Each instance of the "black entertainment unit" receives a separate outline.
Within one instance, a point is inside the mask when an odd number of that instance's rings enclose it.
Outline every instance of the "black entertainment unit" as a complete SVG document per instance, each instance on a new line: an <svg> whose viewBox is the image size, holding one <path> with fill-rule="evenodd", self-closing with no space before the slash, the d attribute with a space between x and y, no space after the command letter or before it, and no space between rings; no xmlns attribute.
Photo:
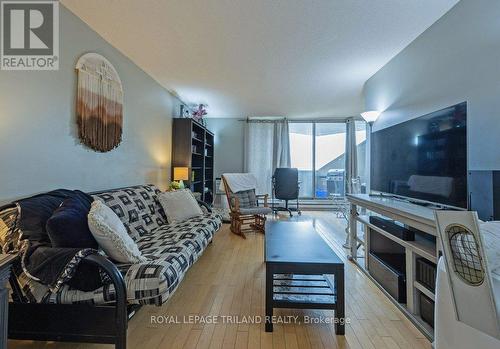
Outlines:
<svg viewBox="0 0 500 349"><path fill-rule="evenodd" d="M417 258L416 261L416 280L432 292L435 292L435 288L437 275L437 265L423 258Z"/></svg>
<svg viewBox="0 0 500 349"><path fill-rule="evenodd" d="M433 328L434 328L434 318L435 302L424 294L420 293L419 296L420 307L419 308L420 314L423 320Z"/></svg>
<svg viewBox="0 0 500 349"><path fill-rule="evenodd" d="M407 241L411 241L415 240L415 232L399 224L392 220L376 216L369 216L370 223L380 228L401 239Z"/></svg>
<svg viewBox="0 0 500 349"><path fill-rule="evenodd" d="M371 274L384 288L390 295L400 303L406 303L406 270L405 251L404 247L383 235L373 230L370 235L369 253L368 266ZM371 216L370 221L374 218L379 218L374 221L379 221L380 218Z"/></svg>
<svg viewBox="0 0 500 349"><path fill-rule="evenodd" d="M404 255L386 253L388 254L379 254L370 252L369 265L370 273L389 294L400 303L406 303L406 278L404 270L398 267L404 260Z"/></svg>
<svg viewBox="0 0 500 349"><path fill-rule="evenodd" d="M370 237L368 266L370 273L389 294L400 303L406 303L407 299L406 288L406 258L404 246L375 230L371 230ZM398 239L410 242L415 241L416 233L420 241L427 240L435 244L435 238L416 229L384 217L376 216L370 216L369 221L372 225L379 228ZM424 286L434 293L436 276L436 265L433 263L423 258L417 258L415 262L416 273L415 278L420 284Z"/></svg>

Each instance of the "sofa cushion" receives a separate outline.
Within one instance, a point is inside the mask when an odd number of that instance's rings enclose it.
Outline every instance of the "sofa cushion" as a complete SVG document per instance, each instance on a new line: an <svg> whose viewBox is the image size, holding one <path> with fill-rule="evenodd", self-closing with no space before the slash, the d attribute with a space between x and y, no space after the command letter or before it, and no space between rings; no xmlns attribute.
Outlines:
<svg viewBox="0 0 500 349"><path fill-rule="evenodd" d="M146 234L137 241L139 248L143 255L148 257L149 261L131 265L127 264L117 265L124 275L127 291L128 303L162 305L172 296L190 266L196 262L212 239L214 234L221 226L221 216L216 214L206 214L185 222L162 226ZM115 293L113 285L106 285L91 292L85 292L73 289L66 285L57 292L46 296L48 290L45 286L30 280L26 287L38 302L45 296L45 301L65 304L78 303L101 304L109 303L115 301Z"/></svg>
<svg viewBox="0 0 500 349"><path fill-rule="evenodd" d="M158 198L160 203L164 209L168 223L173 224L171 223L181 222L194 217L201 216L203 213L198 203L189 189L177 190L158 194Z"/></svg>
<svg viewBox="0 0 500 349"><path fill-rule="evenodd" d="M67 199L54 212L48 220L46 224L46 229L53 247L86 248L97 248L97 243L89 229L87 219L87 217L93 200L91 196L77 195L77 196Z"/></svg>
<svg viewBox="0 0 500 349"><path fill-rule="evenodd" d="M104 252L112 259L118 262L125 263L135 263L142 262L146 260L141 254L136 244L128 234L125 227L113 210L100 201L97 200L92 203L90 211L88 215L88 225L92 234Z"/></svg>
<svg viewBox="0 0 500 349"><path fill-rule="evenodd" d="M167 220L163 209L158 201L157 195L162 192L158 188L153 185L142 185L104 192L94 195L94 198L100 200L113 210L124 224L130 236L135 240L144 234L162 225L166 224Z"/></svg>

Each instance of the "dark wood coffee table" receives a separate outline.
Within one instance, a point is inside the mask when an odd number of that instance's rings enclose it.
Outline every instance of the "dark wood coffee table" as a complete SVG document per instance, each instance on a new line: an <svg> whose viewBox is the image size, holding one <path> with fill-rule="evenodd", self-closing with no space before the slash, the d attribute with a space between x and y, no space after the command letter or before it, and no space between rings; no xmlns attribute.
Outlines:
<svg viewBox="0 0 500 349"><path fill-rule="evenodd" d="M335 311L335 331L337 335L344 335L345 331L344 268L343 262L319 235L310 222L268 221L266 225L265 246L266 280L266 332L273 332L273 308L331 309ZM326 276L333 275L333 284Z"/></svg>

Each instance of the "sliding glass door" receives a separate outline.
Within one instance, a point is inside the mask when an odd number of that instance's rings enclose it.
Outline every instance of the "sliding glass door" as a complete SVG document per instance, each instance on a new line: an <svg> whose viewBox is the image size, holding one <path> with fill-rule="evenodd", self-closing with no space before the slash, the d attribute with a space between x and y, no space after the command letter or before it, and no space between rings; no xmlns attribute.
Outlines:
<svg viewBox="0 0 500 349"><path fill-rule="evenodd" d="M290 135L291 166L299 169L299 177L301 188L299 194L301 198L310 199L326 199L335 195L344 195L345 189L345 158L346 126L345 122L295 122L291 121L289 125ZM365 151L366 129L365 123L361 121L356 121L356 140L358 155L358 174L361 178L361 184L366 180L365 161Z"/></svg>
<svg viewBox="0 0 500 349"><path fill-rule="evenodd" d="M317 123L315 129L315 135L314 139L315 143L315 198L327 198L331 195L343 195L345 186L345 153L346 123Z"/></svg>
<svg viewBox="0 0 500 349"><path fill-rule="evenodd" d="M313 198L313 150L313 123L289 123L289 131L291 163L291 167L298 168L299 174L300 187L299 196L302 198Z"/></svg>

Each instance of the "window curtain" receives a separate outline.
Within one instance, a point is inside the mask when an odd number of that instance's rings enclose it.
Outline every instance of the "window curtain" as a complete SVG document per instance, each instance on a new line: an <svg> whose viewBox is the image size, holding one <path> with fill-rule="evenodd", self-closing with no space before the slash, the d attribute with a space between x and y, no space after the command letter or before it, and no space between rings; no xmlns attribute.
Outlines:
<svg viewBox="0 0 500 349"><path fill-rule="evenodd" d="M355 122L354 118L348 118L346 121L346 148L345 159L346 189L346 193L353 193L353 179L356 179L358 176L357 155L356 138L356 131Z"/></svg>
<svg viewBox="0 0 500 349"><path fill-rule="evenodd" d="M244 171L255 175L257 179L257 194L270 194L272 189L271 180L274 170L278 167L290 167L291 162L290 155L289 130L288 122L285 118L285 120L267 121L257 121L247 120L245 128L245 148Z"/></svg>
<svg viewBox="0 0 500 349"><path fill-rule="evenodd" d="M291 163L290 152L289 129L288 121L286 119L282 121L274 123L273 151L273 173L274 169L282 167L290 167Z"/></svg>

